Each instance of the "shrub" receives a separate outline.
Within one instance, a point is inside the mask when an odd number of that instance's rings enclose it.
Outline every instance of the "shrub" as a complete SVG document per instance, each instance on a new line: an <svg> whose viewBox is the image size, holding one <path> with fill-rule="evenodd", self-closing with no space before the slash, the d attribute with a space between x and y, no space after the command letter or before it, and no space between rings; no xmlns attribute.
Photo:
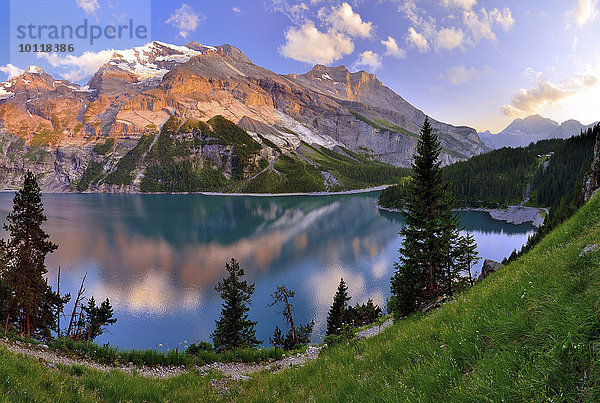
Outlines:
<svg viewBox="0 0 600 403"><path fill-rule="evenodd" d="M187 353L192 355L197 356L200 351L212 352L214 351L212 345L207 342L201 341L197 344L193 343L189 345L188 350L187 348Z"/></svg>
<svg viewBox="0 0 600 403"><path fill-rule="evenodd" d="M354 338L355 332L353 328L349 325L345 325L339 335L332 334L325 336L324 341L328 346L333 346L344 342L348 342Z"/></svg>

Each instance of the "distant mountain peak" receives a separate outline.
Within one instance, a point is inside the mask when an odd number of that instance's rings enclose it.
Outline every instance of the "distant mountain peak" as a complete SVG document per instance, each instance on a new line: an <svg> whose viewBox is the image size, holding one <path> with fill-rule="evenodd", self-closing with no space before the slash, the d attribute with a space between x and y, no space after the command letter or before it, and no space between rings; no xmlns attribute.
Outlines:
<svg viewBox="0 0 600 403"><path fill-rule="evenodd" d="M551 119L535 114L522 119L518 118L514 120L501 132L497 134L493 134L488 131L479 134L481 139L487 146L492 148L511 147L519 147L528 145L529 143L551 138L567 138L579 134L581 130L586 129L592 125L585 126L578 121L573 119L567 120L561 124Z"/></svg>
<svg viewBox="0 0 600 403"><path fill-rule="evenodd" d="M543 117L538 114L527 117L523 119L517 118L506 128L500 133L505 134L510 134L521 133L527 136L537 136L541 133L548 132L560 126L556 121Z"/></svg>

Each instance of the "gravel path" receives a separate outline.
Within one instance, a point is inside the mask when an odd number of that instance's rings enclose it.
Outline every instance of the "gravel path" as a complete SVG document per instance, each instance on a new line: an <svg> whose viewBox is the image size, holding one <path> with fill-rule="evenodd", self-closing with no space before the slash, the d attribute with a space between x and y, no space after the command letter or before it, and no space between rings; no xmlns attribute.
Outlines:
<svg viewBox="0 0 600 403"><path fill-rule="evenodd" d="M49 368L57 370L57 364L68 366L79 365L105 372L117 370L133 375L155 378L167 378L185 373L190 369L183 366L158 366L154 367L127 365L117 365L113 366L101 364L94 361L60 355L47 347L14 341L3 338L0 341L0 346L14 353L36 358ZM249 375L256 372L266 370L276 373L288 368L298 367L318 358L320 351L325 346L309 346L304 353L297 354L268 362L256 364L242 363L227 363L219 362L193 367L205 377L211 371L219 371L226 377L221 380L212 379L211 384L216 387L226 389L229 381L245 380L250 379ZM393 322L389 319L379 326L374 326L356 333L356 338L360 340L375 336L390 326Z"/></svg>
<svg viewBox="0 0 600 403"><path fill-rule="evenodd" d="M182 373L186 371L185 367L170 366L150 367L137 367L133 365L120 365L111 366L98 363L91 360L87 360L80 358L69 357L61 355L43 346L38 346L27 343L23 343L2 338L0 341L1 346L14 353L20 354L36 358L50 369L57 369L56 364L60 364L66 366L79 365L105 372L116 370L122 371L132 375L137 374L147 377L160 378L168 378Z"/></svg>
<svg viewBox="0 0 600 403"><path fill-rule="evenodd" d="M373 326L369 328L363 330L357 333L355 337L360 340L368 338L375 336L379 334L384 330L391 326L393 324L393 320L392 319L388 319L383 323L379 326Z"/></svg>

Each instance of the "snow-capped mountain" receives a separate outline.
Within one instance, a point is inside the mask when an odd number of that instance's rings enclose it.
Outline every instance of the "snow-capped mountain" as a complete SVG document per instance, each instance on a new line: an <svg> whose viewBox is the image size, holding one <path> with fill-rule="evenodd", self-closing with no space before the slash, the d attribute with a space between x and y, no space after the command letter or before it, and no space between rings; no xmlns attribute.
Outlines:
<svg viewBox="0 0 600 403"><path fill-rule="evenodd" d="M121 50L115 51L110 60L94 75L90 81L90 88L98 89L101 85L102 81L111 75L126 74L130 76L135 84L141 89L150 88L159 84L165 74L178 65L188 62L192 58L201 55L208 50L216 51L216 48L202 45L192 42L184 46L180 46L163 43L158 41L154 41L143 46L125 50Z"/></svg>
<svg viewBox="0 0 600 403"><path fill-rule="evenodd" d="M381 83L375 75L363 72L351 73L344 67L315 66L309 73L297 75L281 75L256 65L238 49L229 45L213 47L191 42L182 47L155 41L140 47L114 52L110 58L91 78L85 86L55 79L37 67L30 67L20 75L0 85L0 121L7 135L21 137L27 146L45 147L47 151L73 149L71 159L86 165L90 147L110 137L128 146L145 134L158 131L172 115L184 122L190 118L206 121L219 114L242 127L257 139L262 136L282 150L293 151L303 142L331 148L342 146L355 151L366 152L379 160L399 166L409 166L425 114ZM462 126L457 127L431 119L432 126L439 132L443 147L442 159L446 164L487 150L474 129ZM55 174L63 181L74 180L75 170L67 174Z"/></svg>

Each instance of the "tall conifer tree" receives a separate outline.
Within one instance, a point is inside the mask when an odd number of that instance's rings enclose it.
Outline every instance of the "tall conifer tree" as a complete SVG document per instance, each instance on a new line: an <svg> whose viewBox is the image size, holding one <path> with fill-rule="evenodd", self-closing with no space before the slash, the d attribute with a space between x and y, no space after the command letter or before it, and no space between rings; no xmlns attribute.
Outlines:
<svg viewBox="0 0 600 403"><path fill-rule="evenodd" d="M10 323L14 324L18 331L28 334L38 334L46 337L50 337L50 331L56 328L55 322L57 310L68 301L69 296L62 298L52 290L43 276L47 273L45 262L46 255L54 251L58 246L49 241L49 236L42 228L42 224L46 221L41 198L41 192L34 175L28 171L25 176L23 188L17 192L13 200L13 211L7 217L8 224L4 224L4 228L9 234L9 238L5 245L4 269L2 273L2 281L5 295L4 307Z"/></svg>
<svg viewBox="0 0 600 403"><path fill-rule="evenodd" d="M441 145L427 118L425 118L412 167L413 173L407 188L404 206L405 224L400 233L405 238L400 249L400 261L394 264L396 271L391 280L391 297L388 304L389 309L396 317L412 314L422 303L440 296L440 275L451 241L449 234L453 232L451 207L448 194L448 186L443 183L440 159Z"/></svg>
<svg viewBox="0 0 600 403"><path fill-rule="evenodd" d="M255 289L255 284L248 284L246 280L240 280L245 273L239 266L239 262L232 258L230 263L226 263L226 270L230 274L215 286L215 290L219 292L224 301L222 305L221 318L216 323L216 329L211 335L216 350L229 349L244 347L254 347L261 343L255 336L255 327L257 322L249 320L248 316L250 300Z"/></svg>
<svg viewBox="0 0 600 403"><path fill-rule="evenodd" d="M343 327L346 323L346 316L348 307L347 302L352 298L348 296L348 289L342 277L340 282L331 307L328 314L326 335L330 335L334 334L339 335Z"/></svg>

